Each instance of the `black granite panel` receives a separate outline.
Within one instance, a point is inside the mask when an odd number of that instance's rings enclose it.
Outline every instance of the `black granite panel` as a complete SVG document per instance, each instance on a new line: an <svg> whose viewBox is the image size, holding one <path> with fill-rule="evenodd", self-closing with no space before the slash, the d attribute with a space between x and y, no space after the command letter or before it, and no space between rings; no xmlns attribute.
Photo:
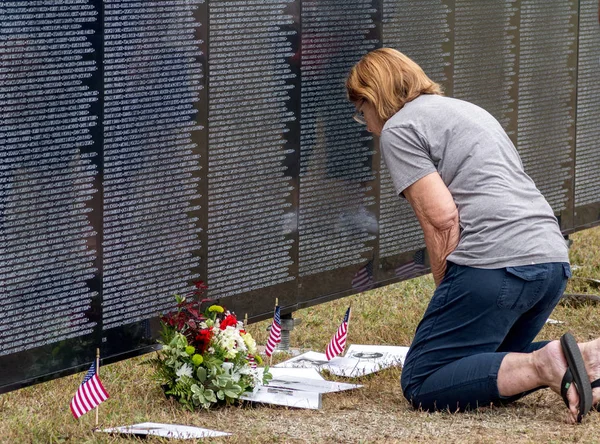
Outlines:
<svg viewBox="0 0 600 444"><path fill-rule="evenodd" d="M209 7L210 30L209 35L209 114L208 201L208 284L210 297L228 298L227 306L235 309L238 314L247 313L255 314L271 311L276 297L282 307L296 302L297 250L297 190L299 131L298 121L299 89L299 2L295 0L268 2L261 0L213 0Z"/></svg>
<svg viewBox="0 0 600 444"><path fill-rule="evenodd" d="M439 0L411 1L383 0L383 17L382 24L383 46L397 49L410 57L418 63L429 77L442 85L446 94L452 94L452 78L454 31L454 0L448 1ZM406 278L407 272L411 277L416 272L421 273L427 270L425 263L418 263L409 270L406 266L410 263L415 252L424 249L424 240L422 231L412 209L406 200L398 196L384 161L381 158L380 173L379 223L379 268L376 277L378 281Z"/></svg>
<svg viewBox="0 0 600 444"><path fill-rule="evenodd" d="M467 0L455 0L454 83L453 96L476 104L492 114L501 124L514 143L516 144L517 114L519 30L519 0L508 0L493 2L475 2Z"/></svg>
<svg viewBox="0 0 600 444"><path fill-rule="evenodd" d="M374 161L373 138L352 119L355 107L345 97L344 81L350 68L367 52L380 46L380 17L376 2L369 0L348 0L341 9L338 1L330 0L302 1L302 55L300 165L299 254L300 300L306 300L327 294L365 287L362 282L372 285L378 227L376 177L379 161Z"/></svg>
<svg viewBox="0 0 600 444"><path fill-rule="evenodd" d="M203 86L203 42L198 33L203 24L199 12L203 0L184 0L145 2L125 0L105 0L105 37L104 70L105 106L104 115L104 217L103 356L120 353L153 341L147 320L174 307L173 294L191 291L193 281L199 278L199 243L200 155L198 142L202 137L205 123L198 122L197 109L207 105L199 102Z"/></svg>
<svg viewBox="0 0 600 444"><path fill-rule="evenodd" d="M579 227L600 222L600 25L598 21L598 0L581 0L579 15L579 42L578 59L577 102L576 149L575 176L575 227Z"/></svg>
<svg viewBox="0 0 600 444"><path fill-rule="evenodd" d="M100 69L101 46L97 3L85 0L51 0L44 2L3 2L0 9L0 215L0 393L27 380L48 374L91 359L95 351L90 344L97 342L99 326L100 257L99 250L101 226L101 185L99 181L101 149L99 138L101 114Z"/></svg>
<svg viewBox="0 0 600 444"><path fill-rule="evenodd" d="M383 0L383 17L382 24L383 46L399 50L417 62L431 79L442 84L447 95L452 95L452 76L454 29L454 0Z"/></svg>
<svg viewBox="0 0 600 444"><path fill-rule="evenodd" d="M575 125L575 94L576 90L578 3L573 0L541 3L535 0L521 0L520 23L520 36L517 146L526 171L532 178L559 218L563 230L572 228Z"/></svg>

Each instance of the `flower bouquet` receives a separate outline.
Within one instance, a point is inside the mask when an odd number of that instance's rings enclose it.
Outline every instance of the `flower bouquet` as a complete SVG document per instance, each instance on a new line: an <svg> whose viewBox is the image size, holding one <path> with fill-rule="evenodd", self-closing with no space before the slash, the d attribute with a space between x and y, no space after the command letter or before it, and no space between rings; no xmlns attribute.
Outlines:
<svg viewBox="0 0 600 444"><path fill-rule="evenodd" d="M185 297L176 295L177 309L161 317L162 332L161 339L162 349L155 358L150 360L156 369L155 378L162 386L166 395L174 397L191 410L202 407L207 409L218 404L231 404L236 402L243 393L251 391L259 384L266 384L272 378L266 367L263 373L257 370L256 363L261 364L262 360L256 349L256 342L250 334L244 330L242 322L238 321L235 315L218 305L211 305L203 312L199 311L200 302L194 301L188 302ZM201 291L207 288L202 284L197 284L197 288Z"/></svg>

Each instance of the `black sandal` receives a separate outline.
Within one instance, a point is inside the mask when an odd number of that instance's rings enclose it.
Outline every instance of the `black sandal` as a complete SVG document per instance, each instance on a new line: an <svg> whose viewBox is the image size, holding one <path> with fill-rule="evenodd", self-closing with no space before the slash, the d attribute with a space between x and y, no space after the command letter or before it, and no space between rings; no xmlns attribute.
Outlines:
<svg viewBox="0 0 600 444"><path fill-rule="evenodd" d="M579 396L579 410L577 422L581 422L583 416L591 410L593 397L592 392L592 388L585 368L585 364L576 340L569 332L561 337L560 342L565 357L567 361L568 367L562 380L561 385L561 397L569 409L569 404L566 394L572 383L574 382ZM600 387L600 382L595 381L594 384L598 383Z"/></svg>

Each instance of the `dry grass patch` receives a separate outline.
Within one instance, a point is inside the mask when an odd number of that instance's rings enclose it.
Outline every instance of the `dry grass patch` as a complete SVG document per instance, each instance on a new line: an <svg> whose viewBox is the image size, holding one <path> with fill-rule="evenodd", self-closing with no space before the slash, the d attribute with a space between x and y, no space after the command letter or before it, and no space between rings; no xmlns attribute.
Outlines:
<svg viewBox="0 0 600 444"><path fill-rule="evenodd" d="M145 356L102 367L102 378L113 398L99 408L104 426L115 426L147 421L184 424L232 432L235 436L211 441L228 443L381 442L423 443L538 443L600 443L600 412L589 415L583 425L567 425L564 420L566 410L559 396L546 389L506 407L488 407L465 413L440 412L431 414L412 410L404 399L399 386L400 369L394 368L351 381L365 385L361 390L324 395L322 409L318 411L297 410L268 406L243 406L191 413L166 398L150 378L151 367L142 364ZM408 345L434 288L432 278L427 276L295 312L303 323L292 334L292 347L322 351L337 327L348 305L352 300L353 312L348 343ZM89 413L78 422L73 419L68 408L71 397L83 376L78 374L0 396L0 443L137 443L135 439L91 433L94 415ZM539 335L539 339L555 339L569 330L581 341L600 336L600 304L574 304L566 302L559 305L551 316L566 323L546 326ZM600 227L572 235L571 262L580 266L574 276L600 279ZM600 289L581 280L572 280L566 291L580 293L600 293ZM266 340L266 328L269 322L265 321L248 327L261 344ZM154 443L190 442L151 438L143 442Z"/></svg>

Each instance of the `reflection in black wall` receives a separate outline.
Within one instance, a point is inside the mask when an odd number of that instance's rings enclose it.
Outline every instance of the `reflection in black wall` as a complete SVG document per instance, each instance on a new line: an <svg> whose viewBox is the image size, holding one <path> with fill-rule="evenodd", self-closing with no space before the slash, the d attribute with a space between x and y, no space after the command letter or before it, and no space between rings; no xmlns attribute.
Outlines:
<svg viewBox="0 0 600 444"><path fill-rule="evenodd" d="M340 10L338 2L329 0L303 1L302 10L302 52L300 189L299 228L299 275L303 278L346 267L364 264L369 257L373 258L377 229L377 213L376 196L369 184L374 179L372 137L351 119L355 109L345 98L344 81L349 69L363 54L379 46L374 2L367 0L352 0ZM350 289L351 280L335 279L337 287L326 287L332 292ZM302 289L311 293L320 292L310 284Z"/></svg>

